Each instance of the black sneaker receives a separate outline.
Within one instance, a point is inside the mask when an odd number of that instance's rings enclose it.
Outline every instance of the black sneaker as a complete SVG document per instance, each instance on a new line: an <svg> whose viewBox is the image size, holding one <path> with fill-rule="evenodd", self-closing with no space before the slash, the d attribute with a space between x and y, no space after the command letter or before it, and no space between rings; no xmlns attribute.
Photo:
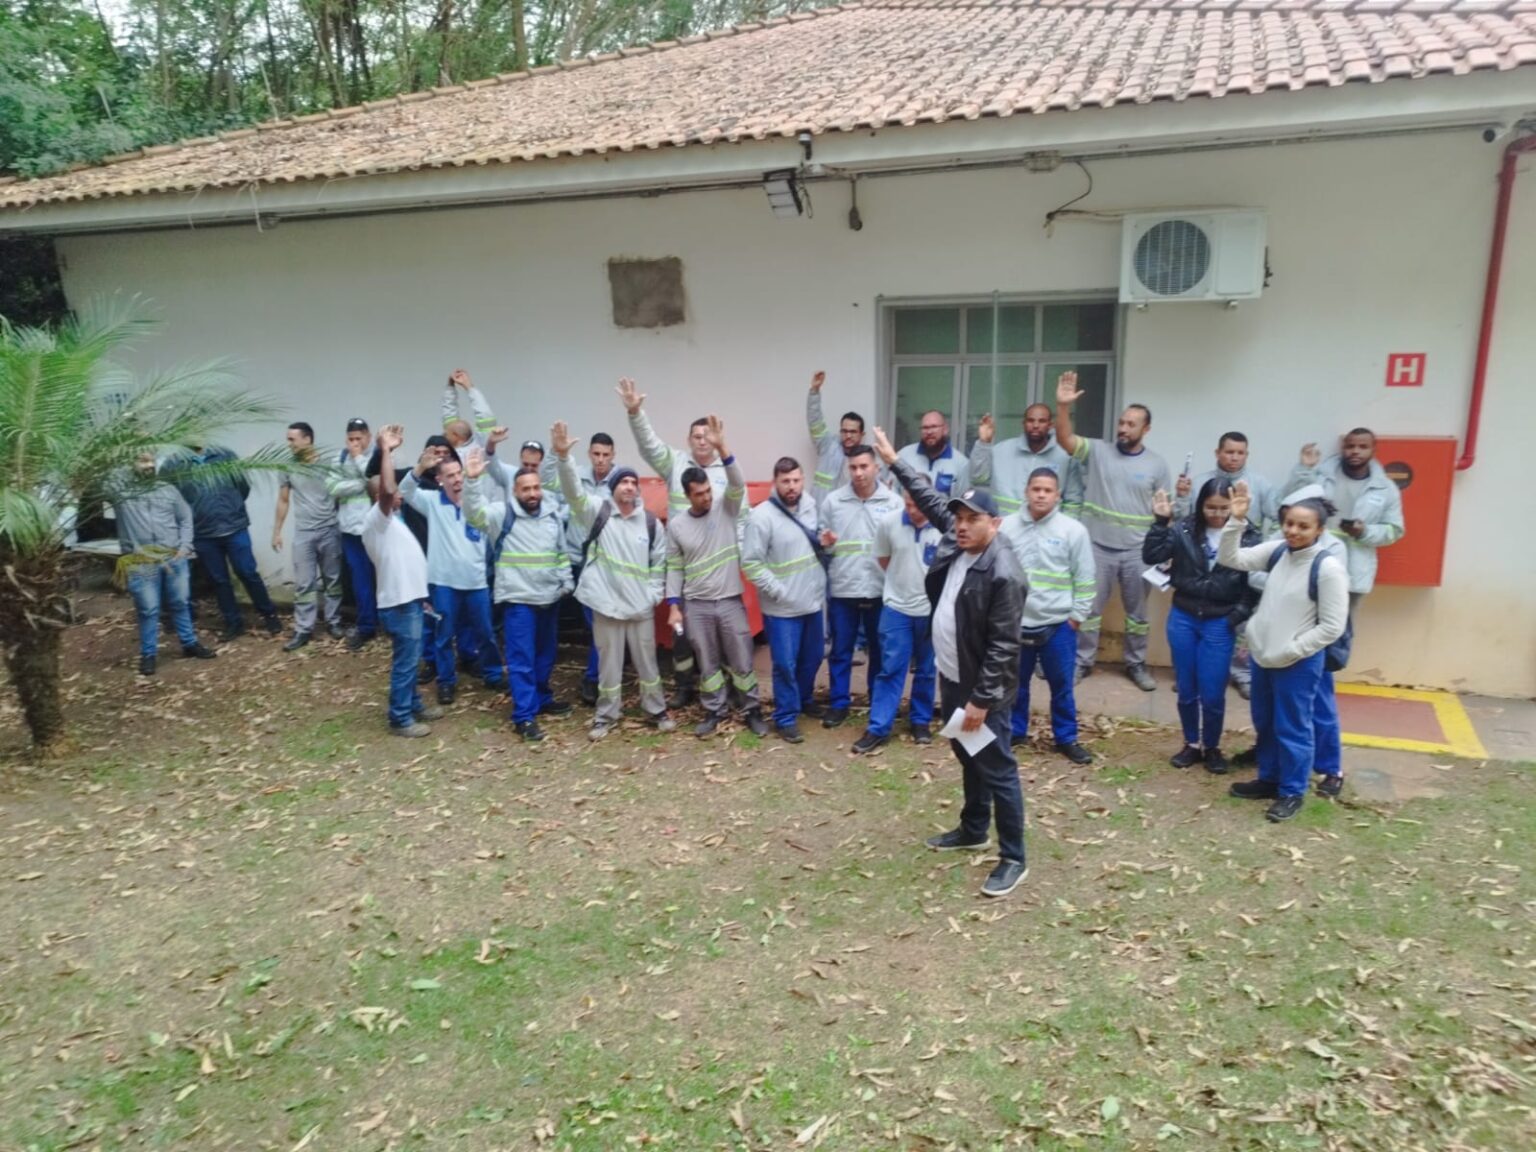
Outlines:
<svg viewBox="0 0 1536 1152"><path fill-rule="evenodd" d="M436 693L439 704L445 706L450 706L454 704L456 696L456 684L439 683L437 689Z"/></svg>
<svg viewBox="0 0 1536 1152"><path fill-rule="evenodd" d="M804 742L804 737L796 724L779 725L776 730L781 739L790 744L800 744Z"/></svg>
<svg viewBox="0 0 1536 1152"><path fill-rule="evenodd" d="M1258 762L1256 747L1251 747L1234 754L1229 761L1232 768L1252 767L1256 766Z"/></svg>
<svg viewBox="0 0 1536 1152"><path fill-rule="evenodd" d="M430 660L423 660L418 669L417 680L417 685L424 685L432 683L436 678L436 672L435 663Z"/></svg>
<svg viewBox="0 0 1536 1152"><path fill-rule="evenodd" d="M840 727L848 718L849 710L845 708L828 708L822 718L822 726L826 729L834 729Z"/></svg>
<svg viewBox="0 0 1536 1152"><path fill-rule="evenodd" d="M1218 747L1205 750L1203 758L1204 767L1207 772L1216 775L1225 775L1231 770L1227 759Z"/></svg>
<svg viewBox="0 0 1536 1152"><path fill-rule="evenodd" d="M859 755L870 753L886 745L890 737L878 735L867 730L850 748L853 753Z"/></svg>
<svg viewBox="0 0 1536 1152"><path fill-rule="evenodd" d="M515 729L519 736L526 742L538 742L545 739L545 734L538 725L536 719L515 724Z"/></svg>
<svg viewBox="0 0 1536 1152"><path fill-rule="evenodd" d="M597 681L583 677L580 684L578 697L585 706L592 707L596 706L598 695L598 686Z"/></svg>
<svg viewBox="0 0 1536 1152"><path fill-rule="evenodd" d="M756 737L766 737L769 733L769 726L759 709L754 708L747 711L743 717L745 723L749 731Z"/></svg>
<svg viewBox="0 0 1536 1152"><path fill-rule="evenodd" d="M571 715L575 709L568 701L553 699L539 709L539 714L558 718Z"/></svg>
<svg viewBox="0 0 1536 1152"><path fill-rule="evenodd" d="M703 738L711 736L717 732L724 717L712 712L706 712L703 720L695 726L693 733L696 737Z"/></svg>
<svg viewBox="0 0 1536 1152"><path fill-rule="evenodd" d="M803 703L800 709L800 714L812 719L819 719L826 715L826 710L824 706L818 702L811 700Z"/></svg>
<svg viewBox="0 0 1536 1152"><path fill-rule="evenodd" d="M269 635L276 636L281 634L282 630L282 625L279 618L275 615L263 617L263 626Z"/></svg>
<svg viewBox="0 0 1536 1152"><path fill-rule="evenodd" d="M183 645L182 652L184 657L199 659L216 659L217 653L200 642L190 645Z"/></svg>
<svg viewBox="0 0 1536 1152"><path fill-rule="evenodd" d="M1027 865L1019 861L1003 860L995 867L981 888L981 894L986 897L999 898L1009 895L1028 875Z"/></svg>
<svg viewBox="0 0 1536 1152"><path fill-rule="evenodd" d="M1145 692L1155 691L1157 686L1155 680L1145 666L1140 664L1126 665L1125 672L1128 679L1139 689Z"/></svg>
<svg viewBox="0 0 1536 1152"><path fill-rule="evenodd" d="M1266 811L1265 816L1269 822L1279 823L1290 819L1297 815L1305 803L1305 795L1278 797Z"/></svg>
<svg viewBox="0 0 1536 1152"><path fill-rule="evenodd" d="M916 745L927 746L933 743L932 733L928 725L913 724L910 729L912 740Z"/></svg>
<svg viewBox="0 0 1536 1152"><path fill-rule="evenodd" d="M926 846L935 850L977 850L986 848L990 841L985 835L978 840L973 838L962 829L958 829L928 838L925 842Z"/></svg>
<svg viewBox="0 0 1536 1152"><path fill-rule="evenodd" d="M311 634L308 632L296 632L293 636L283 647L283 651L290 652L295 651L309 644L311 639Z"/></svg>
<svg viewBox="0 0 1536 1152"><path fill-rule="evenodd" d="M666 706L669 711L685 709L696 700L696 690L690 685L678 685L673 694L666 700Z"/></svg>
<svg viewBox="0 0 1536 1152"><path fill-rule="evenodd" d="M1201 762L1203 758L1203 752L1192 745L1186 744L1170 758L1169 763L1176 768L1184 769Z"/></svg>
<svg viewBox="0 0 1536 1152"><path fill-rule="evenodd" d="M354 651L360 650L374 638L374 633L364 633L354 630L347 637L347 641L346 645L349 650Z"/></svg>
<svg viewBox="0 0 1536 1152"><path fill-rule="evenodd" d="M1093 755L1079 743L1074 742L1069 744L1059 743L1055 745L1055 750L1073 763L1081 765L1093 763Z"/></svg>
<svg viewBox="0 0 1536 1152"><path fill-rule="evenodd" d="M1321 797L1332 800L1338 798L1342 792L1343 780L1342 774L1336 775L1323 775L1318 778L1315 787L1317 794Z"/></svg>
<svg viewBox="0 0 1536 1152"><path fill-rule="evenodd" d="M1276 799L1278 795L1278 785L1272 781L1256 779L1236 782L1229 787L1229 794L1235 798L1260 800L1265 799Z"/></svg>
<svg viewBox="0 0 1536 1152"><path fill-rule="evenodd" d="M140 676L152 676L156 674L156 656L140 656L138 670Z"/></svg>
<svg viewBox="0 0 1536 1152"><path fill-rule="evenodd" d="M249 629L243 620L234 624L227 625L221 634L221 642L227 643L239 638L248 634Z"/></svg>

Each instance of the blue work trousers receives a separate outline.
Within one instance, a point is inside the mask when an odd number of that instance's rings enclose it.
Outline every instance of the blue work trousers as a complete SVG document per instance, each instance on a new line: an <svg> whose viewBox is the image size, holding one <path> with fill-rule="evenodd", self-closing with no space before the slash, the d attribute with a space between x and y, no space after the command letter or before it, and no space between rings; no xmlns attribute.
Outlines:
<svg viewBox="0 0 1536 1152"><path fill-rule="evenodd" d="M1166 629L1176 680L1179 713L1185 744L1198 748L1215 749L1220 747L1224 727L1226 694L1235 639L1230 622L1226 617L1200 619L1174 606L1169 611Z"/></svg>
<svg viewBox="0 0 1536 1152"><path fill-rule="evenodd" d="M1019 686L1011 717L1011 733L1014 738L1027 737L1030 720L1030 690L1036 665L1042 666L1050 693L1050 716L1053 739L1058 744L1076 744L1079 736L1075 697L1075 675L1077 632L1066 622L1062 622L1048 641L1042 646L1020 646Z"/></svg>
<svg viewBox="0 0 1536 1152"><path fill-rule="evenodd" d="M877 647L881 661L871 694L868 732L880 736L888 736L891 732L899 707L909 668L913 669L909 710L909 721L913 726L930 727L933 717L936 683L935 659L931 635L931 615L913 616L900 612L888 605L883 605L879 620Z"/></svg>
<svg viewBox="0 0 1536 1152"><path fill-rule="evenodd" d="M1333 776L1342 775L1342 754L1341 729L1336 699L1333 673L1325 669L1320 676L1314 712L1314 753L1313 768L1316 773Z"/></svg>
<svg viewBox="0 0 1536 1152"><path fill-rule="evenodd" d="M1316 699L1323 670L1324 654L1320 652L1285 668L1266 668L1256 662L1252 666L1251 710L1255 729L1259 779L1276 783L1280 797L1306 795L1314 763Z"/></svg>
<svg viewBox="0 0 1536 1152"><path fill-rule="evenodd" d="M378 628L374 568L360 535L342 533L342 542L344 559L355 603L356 615L355 627L358 635L365 637L374 635Z"/></svg>
<svg viewBox="0 0 1536 1152"><path fill-rule="evenodd" d="M388 719L391 727L405 727L413 724L415 715L423 710L423 705L417 686L417 669L423 652L423 608L420 600L377 610L379 623L392 642Z"/></svg>
<svg viewBox="0 0 1536 1152"><path fill-rule="evenodd" d="M192 647L200 642L192 622L189 601L190 575L188 562L185 558L133 565L129 573L127 587L136 609L141 656L153 657L157 654L162 604L168 608L177 635L184 647Z"/></svg>
<svg viewBox="0 0 1536 1152"><path fill-rule="evenodd" d="M866 690L871 692L880 667L880 643L879 634L882 603L879 598L849 598L835 597L830 599L830 616L832 637L831 650L828 660L829 680L829 707L834 710L846 710L850 707L853 659L858 632L862 625L868 640L868 657L866 665Z"/></svg>
<svg viewBox="0 0 1536 1152"><path fill-rule="evenodd" d="M588 629L588 654L586 667L582 678L595 684L598 680L599 670L599 656L593 632L593 610L581 604L581 612Z"/></svg>
<svg viewBox="0 0 1536 1152"><path fill-rule="evenodd" d="M773 682L774 723L781 728L796 725L801 709L812 702L816 676L822 660L824 643L821 612L793 617L763 616L770 648Z"/></svg>
<svg viewBox="0 0 1536 1152"><path fill-rule="evenodd" d="M456 636L459 641L459 654L467 663L479 662L481 676L488 687L500 687L505 681L491 618L491 597L489 589L460 590L434 584L428 586L432 603L439 617L435 629L437 682L441 686L454 687L458 680L454 648ZM471 637L475 649L468 650Z"/></svg>
<svg viewBox="0 0 1536 1152"><path fill-rule="evenodd" d="M550 683L557 652L560 605L558 601L547 605L508 603L504 607L503 624L508 682L513 702L512 721L519 724L534 720L541 710L553 700Z"/></svg>
<svg viewBox="0 0 1536 1152"><path fill-rule="evenodd" d="M244 529L231 534L217 537L197 537L192 546L213 586L218 607L227 628L236 629L244 625L243 614L236 599L230 574L231 568L244 586L257 613L265 619L275 617L276 610L258 570L248 530Z"/></svg>

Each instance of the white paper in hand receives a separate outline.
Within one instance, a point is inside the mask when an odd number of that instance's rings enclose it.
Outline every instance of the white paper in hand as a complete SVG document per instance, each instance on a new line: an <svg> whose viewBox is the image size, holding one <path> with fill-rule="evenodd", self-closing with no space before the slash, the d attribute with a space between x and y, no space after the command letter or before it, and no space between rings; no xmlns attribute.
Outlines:
<svg viewBox="0 0 1536 1152"><path fill-rule="evenodd" d="M995 733L985 723L972 732L962 731L965 717L965 708L956 709L940 732L941 737L958 741L968 754L974 755L986 747L996 739Z"/></svg>
<svg viewBox="0 0 1536 1152"><path fill-rule="evenodd" d="M1171 585L1171 575L1159 566L1152 566L1144 571L1142 578L1152 589L1160 591L1167 590Z"/></svg>

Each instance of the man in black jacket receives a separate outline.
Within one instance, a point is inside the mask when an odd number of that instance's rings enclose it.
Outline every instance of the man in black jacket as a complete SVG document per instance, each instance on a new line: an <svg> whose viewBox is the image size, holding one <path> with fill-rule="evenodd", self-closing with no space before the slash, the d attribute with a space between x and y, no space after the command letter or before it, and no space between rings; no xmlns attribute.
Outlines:
<svg viewBox="0 0 1536 1152"><path fill-rule="evenodd" d="M184 460L190 471L177 485L193 512L193 549L214 586L218 606L225 623L223 639L229 641L248 631L230 576L231 567L244 586L268 633L274 635L282 632L276 610L258 570L248 530L250 522L245 503L250 488L244 477L218 474L219 468L236 459L233 453L223 448L203 447ZM206 468L206 479L198 478L197 469Z"/></svg>
<svg viewBox="0 0 1536 1152"><path fill-rule="evenodd" d="M1023 801L1017 763L1010 749L1011 711L1016 695L1025 579L1009 546L997 533L1001 518L990 492L973 488L943 496L910 464L896 457L882 430L875 429L875 446L926 517L945 533L924 583L933 609L932 634L940 682L941 715L947 718L963 709L963 733L968 736L986 727L993 739L970 752L959 739L950 742L963 770L964 805L959 828L926 840L929 847L940 850L984 848L988 842L988 827L995 809L1000 861L981 888L983 896L1006 897L1027 875L1023 836Z"/></svg>

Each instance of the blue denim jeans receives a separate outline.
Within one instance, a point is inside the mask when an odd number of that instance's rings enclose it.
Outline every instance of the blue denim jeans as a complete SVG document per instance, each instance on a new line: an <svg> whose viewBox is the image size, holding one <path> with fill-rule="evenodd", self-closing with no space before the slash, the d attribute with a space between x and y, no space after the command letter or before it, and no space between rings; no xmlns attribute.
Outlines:
<svg viewBox="0 0 1536 1152"><path fill-rule="evenodd" d="M1005 710L999 708L988 712L985 722L997 738L972 757L957 740L951 740L951 747L961 764L964 801L959 826L970 837L977 840L985 839L992 819L995 814L1000 859L1024 863L1024 804L1017 762L1010 748L1009 718ZM957 708L963 708L968 701L957 684L940 677L942 715L947 721Z"/></svg>
<svg viewBox="0 0 1536 1152"><path fill-rule="evenodd" d="M780 728L796 725L802 707L812 701L816 676L821 664L823 652L822 614L818 612L796 617L763 616L765 630L769 641L773 676L774 722Z"/></svg>
<svg viewBox="0 0 1536 1152"><path fill-rule="evenodd" d="M1011 736L1026 737L1029 729L1030 691L1036 664L1043 666L1050 693L1050 715L1053 739L1058 744L1074 744L1079 736L1074 689L1077 633L1068 623L1063 622L1045 645L1035 647L1021 646L1018 692L1011 716Z"/></svg>
<svg viewBox="0 0 1536 1152"><path fill-rule="evenodd" d="M878 649L881 661L871 694L868 731L877 736L888 736L891 732L898 710L909 667L913 665L909 720L912 725L926 727L931 726L935 699L936 675L931 633L931 616L909 616L883 604L878 629Z"/></svg>
<svg viewBox="0 0 1536 1152"><path fill-rule="evenodd" d="M161 562L135 565L129 572L127 587L136 607L141 656L154 657L157 653L162 603L168 608L177 634L183 646L197 645L198 638L192 623L189 603L190 573L187 559L174 559Z"/></svg>
<svg viewBox="0 0 1536 1152"><path fill-rule="evenodd" d="M1226 691L1235 639L1230 622L1226 617L1200 619L1174 606L1169 611L1166 629L1176 680L1179 713L1185 744L1207 749L1219 748L1224 727Z"/></svg>
<svg viewBox="0 0 1536 1152"><path fill-rule="evenodd" d="M244 622L243 614L236 599L230 575L231 568L244 586L257 613L266 619L274 616L276 611L257 567L248 530L243 529L230 535L217 537L199 537L194 540L194 549L206 573L213 584L219 610L227 628L239 628Z"/></svg>
<svg viewBox="0 0 1536 1152"><path fill-rule="evenodd" d="M437 682L441 686L454 687L458 680L455 639L459 640L459 654L467 661L479 661L481 674L487 686L498 687L506 683L491 618L491 595L489 589L460 590L433 584L428 586L432 603L440 618L435 630ZM473 637L474 650L470 650L469 638Z"/></svg>
<svg viewBox="0 0 1536 1152"><path fill-rule="evenodd" d="M847 710L851 702L852 663L858 632L862 625L868 641L868 660L866 666L866 688L871 694L880 666L879 633L882 602L879 598L861 599L833 597L829 603L832 638L831 650L828 660L829 682L829 706L835 710Z"/></svg>
<svg viewBox="0 0 1536 1152"><path fill-rule="evenodd" d="M553 700L550 679L556 659L560 605L558 601L548 605L506 604L503 617L506 665L513 704L511 718L515 724L532 721L543 707Z"/></svg>
<svg viewBox="0 0 1536 1152"><path fill-rule="evenodd" d="M417 688L417 672L422 653L423 611L421 602L413 601L405 604L378 609L378 618L383 631L391 637L392 647L388 717L391 727L409 726L424 706Z"/></svg>
<svg viewBox="0 0 1536 1152"><path fill-rule="evenodd" d="M1276 782L1280 797L1305 795L1311 780L1315 748L1315 710L1320 680L1323 673L1324 653L1319 652L1286 668L1265 668L1255 662L1252 667L1251 711L1255 729L1259 779Z"/></svg>
<svg viewBox="0 0 1536 1152"><path fill-rule="evenodd" d="M356 613L356 631L361 636L373 636L378 628L374 567L363 544L361 536L343 533L342 540L344 559L355 603Z"/></svg>

